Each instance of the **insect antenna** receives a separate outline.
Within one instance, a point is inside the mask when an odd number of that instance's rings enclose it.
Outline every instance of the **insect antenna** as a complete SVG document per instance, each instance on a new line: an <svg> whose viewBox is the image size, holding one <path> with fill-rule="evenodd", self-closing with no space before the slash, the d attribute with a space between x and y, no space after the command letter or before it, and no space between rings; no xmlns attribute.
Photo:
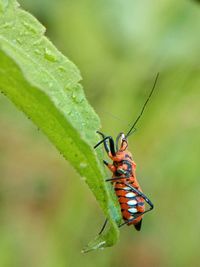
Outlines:
<svg viewBox="0 0 200 267"><path fill-rule="evenodd" d="M126 139L129 136L136 130L135 127L142 115L148 102L152 95L156 85L159 75L159 73L157 73L154 83L149 95L144 104L139 115L133 124L130 129L125 136Z"/></svg>

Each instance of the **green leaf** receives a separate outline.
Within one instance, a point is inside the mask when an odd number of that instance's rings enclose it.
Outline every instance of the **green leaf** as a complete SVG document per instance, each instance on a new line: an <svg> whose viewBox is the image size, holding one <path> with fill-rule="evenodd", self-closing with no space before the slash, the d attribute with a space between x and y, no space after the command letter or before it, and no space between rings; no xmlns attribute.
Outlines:
<svg viewBox="0 0 200 267"><path fill-rule="evenodd" d="M82 87L79 83L81 76L76 66L59 52L44 35L45 29L34 17L21 9L15 0L0 0L0 87L2 92L42 130L59 151L74 167L84 179L94 194L110 223L110 228L105 234L98 236L86 247L84 251L89 251L95 249L113 245L117 241L119 233L117 225L121 219L119 207L110 185L106 185L104 180L106 175L101 162L101 155L99 150L98 157L92 146L98 141L98 136L94 132L100 128L99 118L86 100Z"/></svg>

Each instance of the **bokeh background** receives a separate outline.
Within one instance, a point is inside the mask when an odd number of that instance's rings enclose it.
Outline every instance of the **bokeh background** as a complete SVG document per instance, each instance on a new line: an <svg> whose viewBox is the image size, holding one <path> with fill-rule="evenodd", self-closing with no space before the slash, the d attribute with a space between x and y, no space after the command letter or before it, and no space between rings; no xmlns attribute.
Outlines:
<svg viewBox="0 0 200 267"><path fill-rule="evenodd" d="M56 0L19 0L21 6L36 16L47 28L47 35L58 48L77 65L81 72L86 96L102 120L102 131L115 136L121 131L126 131L138 114L152 86L156 73L160 71L160 77L154 95L137 127L137 132L129 138L129 145L137 165L137 175L143 190L155 204L155 210L144 217L142 232L136 232L133 227L125 227L121 229L120 240L116 246L105 250L84 254L80 252L84 245L97 234L104 220L104 216L91 192L79 176L38 129L1 94L0 97L0 267L52 267L85 266L109 267L134 266L147 267L199 266L200 258L200 214L199 210L200 194L200 126L199 122L200 110L200 6L198 1L183 0L179 1L119 0L102 1L94 0Z"/></svg>

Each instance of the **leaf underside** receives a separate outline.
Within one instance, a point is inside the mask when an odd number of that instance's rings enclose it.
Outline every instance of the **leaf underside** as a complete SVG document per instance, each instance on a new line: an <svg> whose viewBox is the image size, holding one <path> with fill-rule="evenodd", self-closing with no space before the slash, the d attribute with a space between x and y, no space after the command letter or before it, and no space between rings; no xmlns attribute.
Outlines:
<svg viewBox="0 0 200 267"><path fill-rule="evenodd" d="M55 146L58 150L74 167L85 180L95 196L109 221L110 227L106 233L96 237L84 250L84 252L113 245L118 239L119 232L116 224L120 222L121 218L118 204L115 196L109 185L105 184L104 178L106 175L100 160L102 157L99 150L97 154L93 149L93 145L98 141L98 136L94 132L100 128L99 118L86 100L82 87L79 82L81 78L79 71L76 66L58 51L48 39L44 36L45 28L31 15L21 9L15 0L0 0L0 89L7 97L37 125Z"/></svg>

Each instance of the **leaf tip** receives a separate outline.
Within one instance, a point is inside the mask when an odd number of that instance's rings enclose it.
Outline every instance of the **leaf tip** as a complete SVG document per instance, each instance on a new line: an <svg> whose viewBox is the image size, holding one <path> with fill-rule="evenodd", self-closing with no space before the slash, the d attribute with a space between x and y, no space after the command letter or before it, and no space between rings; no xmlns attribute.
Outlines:
<svg viewBox="0 0 200 267"><path fill-rule="evenodd" d="M106 246L106 242L105 240L100 242L99 239L99 237L98 237L94 240L90 242L92 243L90 243L84 248L83 248L81 252L85 254L86 253L90 252L94 250L100 249L103 250Z"/></svg>

